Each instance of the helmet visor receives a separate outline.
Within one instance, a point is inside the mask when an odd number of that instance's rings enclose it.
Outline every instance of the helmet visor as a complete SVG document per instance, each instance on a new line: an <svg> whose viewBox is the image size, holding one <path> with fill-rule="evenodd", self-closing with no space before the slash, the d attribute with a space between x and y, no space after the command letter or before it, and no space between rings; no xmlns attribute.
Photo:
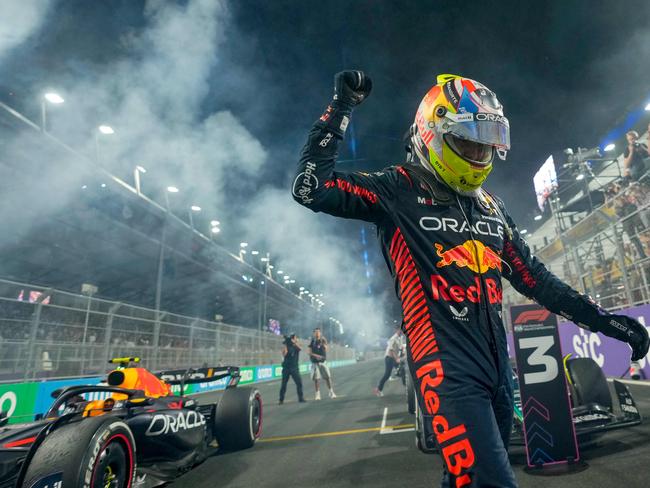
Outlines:
<svg viewBox="0 0 650 488"><path fill-rule="evenodd" d="M500 115L484 113L466 114L459 114L447 113L446 117L450 122L446 132L452 134L458 138L467 140L482 144L494 146L500 149L510 149L509 123L506 117Z"/></svg>
<svg viewBox="0 0 650 488"><path fill-rule="evenodd" d="M476 142L466 139L462 139L457 137L452 134L445 134L444 138L446 142L455 153L463 159L475 165L481 166L485 166L491 163L494 157L495 147L491 145Z"/></svg>

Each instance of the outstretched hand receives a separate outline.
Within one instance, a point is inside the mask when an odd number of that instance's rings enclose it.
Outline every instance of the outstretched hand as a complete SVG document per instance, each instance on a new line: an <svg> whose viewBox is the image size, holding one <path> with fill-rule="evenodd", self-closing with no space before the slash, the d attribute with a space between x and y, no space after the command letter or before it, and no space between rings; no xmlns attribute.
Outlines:
<svg viewBox="0 0 650 488"><path fill-rule="evenodd" d="M607 326L617 333L610 335L615 338L627 342L632 349L631 361L638 361L647 355L650 345L650 340L648 332L645 326L633 318L623 315L610 315L601 317L602 320L607 321Z"/></svg>

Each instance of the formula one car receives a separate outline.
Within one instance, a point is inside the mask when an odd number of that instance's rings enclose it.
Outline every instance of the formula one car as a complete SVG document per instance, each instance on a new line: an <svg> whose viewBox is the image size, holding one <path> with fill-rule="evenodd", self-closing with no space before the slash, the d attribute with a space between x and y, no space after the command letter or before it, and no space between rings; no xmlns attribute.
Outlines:
<svg viewBox="0 0 650 488"><path fill-rule="evenodd" d="M628 389L621 381L613 380L620 412L619 416L614 414L613 401L605 375L595 361L589 358L571 358L567 356L563 362L571 399L574 426L579 443L584 446L603 433L640 424L643 420ZM429 453L436 452L436 446L431 425L427 422L415 399L414 387L411 382L407 391L408 412L415 414L416 445L422 452ZM511 446L524 445L523 418L517 377L513 368L514 394L514 414ZM407 378L410 382L410 373Z"/></svg>
<svg viewBox="0 0 650 488"><path fill-rule="evenodd" d="M55 400L47 413L31 423L8 425L6 416L0 415L0 488L150 488L170 481L190 470L218 450L236 450L252 447L262 432L262 400L258 390L246 387L236 388L240 378L237 366L166 371L154 374L143 368L133 366L139 358L119 358L110 361L120 366L108 374L105 384L67 387L54 393ZM226 389L217 403L198 404L196 400L182 396L185 385L218 381L226 382ZM180 396L172 395L172 387L180 387ZM88 400L89 396L103 400Z"/></svg>

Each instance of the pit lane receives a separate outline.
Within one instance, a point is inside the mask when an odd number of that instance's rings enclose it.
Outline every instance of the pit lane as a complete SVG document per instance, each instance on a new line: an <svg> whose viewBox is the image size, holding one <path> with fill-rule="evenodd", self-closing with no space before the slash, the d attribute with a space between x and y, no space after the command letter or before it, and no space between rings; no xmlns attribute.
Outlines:
<svg viewBox="0 0 650 488"><path fill-rule="evenodd" d="M383 370L383 361L371 361L333 370L335 389L340 398L313 401L313 383L303 377L308 404L297 404L294 385L290 384L285 405L277 405L278 381L258 385L264 399L264 430L261 441L253 448L245 451L214 456L169 486L199 488L230 487L234 488L311 486L316 487L438 487L441 474L441 461L438 456L421 454L415 446L412 428L413 418L407 413L403 387L399 381L388 381L383 399L372 396L372 389ZM520 487L557 487L586 488L619 486L629 488L647 487L650 483L650 385L628 384L646 423L639 426L606 434L594 446L582 451L583 459L591 466L586 471L566 476L545 478L524 473L525 455L523 449L510 452ZM207 401L215 399L219 395L212 393L199 396Z"/></svg>

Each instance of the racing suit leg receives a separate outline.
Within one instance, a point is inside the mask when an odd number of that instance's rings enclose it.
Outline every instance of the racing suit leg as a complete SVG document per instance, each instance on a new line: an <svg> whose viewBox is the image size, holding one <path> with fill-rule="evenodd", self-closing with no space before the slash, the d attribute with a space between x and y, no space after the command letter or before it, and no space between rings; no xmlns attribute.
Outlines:
<svg viewBox="0 0 650 488"><path fill-rule="evenodd" d="M489 392L475 387L467 387L468 390L475 389L475 393L466 395L442 396L440 402L444 402L445 408L441 407L441 413L447 420L450 426L464 425L467 430L467 437L473 451L474 459L474 466L469 472L470 482L451 473L453 466L444 454L445 444L440 445L446 463L444 476L441 484L442 488L451 488L463 486L480 487L509 488L517 486L503 441L503 433L500 428L505 423L503 418L498 419Z"/></svg>
<svg viewBox="0 0 650 488"><path fill-rule="evenodd" d="M503 378L502 382L492 403L495 417L500 431L502 441L506 450L508 449L512 430L514 410L514 400L513 393L512 378Z"/></svg>
<svg viewBox="0 0 650 488"><path fill-rule="evenodd" d="M434 356L412 363L411 369L425 423L429 424L427 431L432 432L444 462L442 488L481 487L516 488L517 484L509 461L505 441L509 439L512 418L511 389L510 384L497 384L502 382L496 381L493 389L470 372L455 369L453 362ZM443 364L450 367L448 372L444 369Z"/></svg>

